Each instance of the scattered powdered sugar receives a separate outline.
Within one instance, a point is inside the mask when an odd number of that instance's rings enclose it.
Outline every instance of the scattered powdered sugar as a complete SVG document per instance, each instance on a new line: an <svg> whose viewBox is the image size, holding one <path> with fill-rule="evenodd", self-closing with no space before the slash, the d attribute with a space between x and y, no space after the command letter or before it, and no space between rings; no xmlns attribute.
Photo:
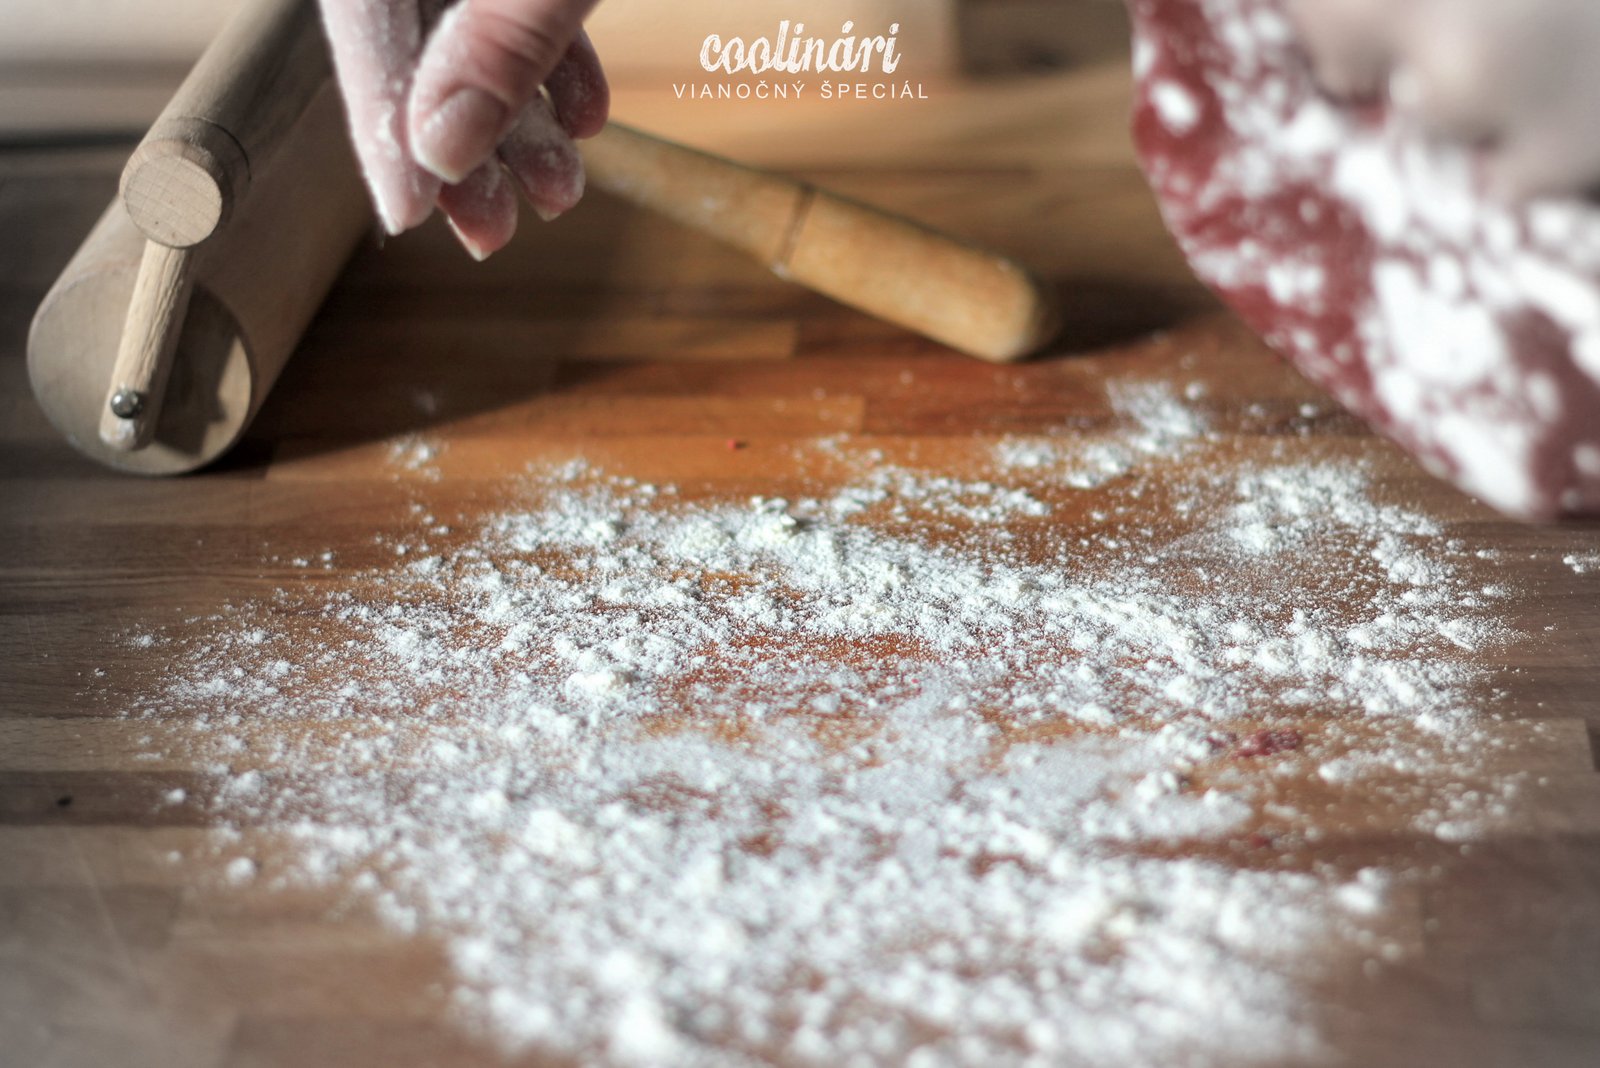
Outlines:
<svg viewBox="0 0 1600 1068"><path fill-rule="evenodd" d="M1600 570L1600 552L1581 553L1569 554L1563 557L1563 563L1575 573L1581 575Z"/></svg>
<svg viewBox="0 0 1600 1068"><path fill-rule="evenodd" d="M1483 673L1470 654L1505 638L1487 593L1461 577L1467 553L1427 517L1381 501L1359 464L1297 455L1265 465L1172 462L1183 450L1204 448L1204 421L1161 385L1114 385L1123 432L1003 443L990 481L862 462L860 477L812 497L733 499L571 466L531 473L508 508L443 524L418 504L418 527L388 532L396 560L339 584L309 580L160 640L174 666L161 694L136 713L171 752L199 753L218 780L215 820L264 828L291 848L228 861L226 878L255 888L330 883L369 903L398 932L441 941L455 973L457 1010L505 1046L613 1063L1242 1063L1315 1058L1320 1032L1295 962L1346 972L1406 958L1414 942L1392 900L1401 873L1278 866L1274 843L1316 832L1272 785L1285 776L1379 799L1400 780L1470 760ZM1452 841L1493 820L1500 794L1464 790L1411 801L1399 819ZM1146 493L1181 499L1181 527L1148 531L1135 521ZM1103 520L1064 518L1092 491Z"/></svg>
<svg viewBox="0 0 1600 1068"><path fill-rule="evenodd" d="M976 523L992 523L1023 516L1043 517L1050 514L1050 507L1027 489L1002 486L990 481L968 481L946 477L921 475L894 468L880 468L860 484L849 488L829 500L826 505L829 515L843 519L877 505L890 504L895 518L903 520L915 512L930 513L947 518L960 517Z"/></svg>
<svg viewBox="0 0 1600 1068"><path fill-rule="evenodd" d="M1125 475L1141 461L1153 457L1180 455L1183 448L1203 436L1206 428L1203 418L1180 400L1166 382L1117 382L1110 385L1109 394L1113 413L1130 422L1134 429L1072 439L1070 448L1063 449L1057 437L1010 438L996 449L996 460L1003 468L1048 469L1053 479L1073 488L1091 489Z"/></svg>
<svg viewBox="0 0 1600 1068"><path fill-rule="evenodd" d="M439 454L440 446L417 435L408 435L394 440L389 447L389 459L391 463L408 471L415 472L427 478L439 478L438 469L435 465Z"/></svg>

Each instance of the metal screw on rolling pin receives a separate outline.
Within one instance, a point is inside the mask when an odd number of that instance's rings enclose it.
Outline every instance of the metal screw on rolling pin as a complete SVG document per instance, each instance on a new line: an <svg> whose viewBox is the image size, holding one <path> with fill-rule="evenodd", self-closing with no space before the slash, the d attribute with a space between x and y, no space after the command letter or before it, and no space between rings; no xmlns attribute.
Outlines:
<svg viewBox="0 0 1600 1068"><path fill-rule="evenodd" d="M127 389L117 390L110 401L110 408L113 414L123 419L131 419L137 417L145 408L145 397L140 391Z"/></svg>

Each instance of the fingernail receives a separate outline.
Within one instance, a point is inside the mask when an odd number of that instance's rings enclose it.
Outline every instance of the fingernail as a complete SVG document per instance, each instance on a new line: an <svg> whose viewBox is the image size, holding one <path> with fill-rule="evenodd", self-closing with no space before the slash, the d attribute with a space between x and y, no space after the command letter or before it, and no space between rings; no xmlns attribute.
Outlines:
<svg viewBox="0 0 1600 1068"><path fill-rule="evenodd" d="M579 160L574 171L563 174L554 172L541 175L538 184L524 183L523 188L528 201L539 218L545 222L550 222L560 217L575 207L581 201L586 183L586 176Z"/></svg>
<svg viewBox="0 0 1600 1068"><path fill-rule="evenodd" d="M446 218L450 229L462 246L475 261L482 263L489 258L490 253L461 230L452 219Z"/></svg>
<svg viewBox="0 0 1600 1068"><path fill-rule="evenodd" d="M473 86L457 90L417 127L413 147L418 163L433 174L450 183L459 183L488 158L504 135L509 116L507 107L492 95Z"/></svg>
<svg viewBox="0 0 1600 1068"><path fill-rule="evenodd" d="M379 198L375 197L378 220L387 237L397 237L422 224L431 213L431 209L415 211L408 217L400 217Z"/></svg>
<svg viewBox="0 0 1600 1068"><path fill-rule="evenodd" d="M397 198L386 182L369 171L363 176L382 229L386 236L395 237L404 231L405 227L400 219L395 203Z"/></svg>
<svg viewBox="0 0 1600 1068"><path fill-rule="evenodd" d="M403 232L404 228L385 204L380 194L375 194L374 198L381 227L385 235L389 237L397 237Z"/></svg>
<svg viewBox="0 0 1600 1068"><path fill-rule="evenodd" d="M397 178L388 174L380 176L369 174L366 181L381 227L387 236L394 237L418 226L428 218L438 194L439 184L437 179L408 163L403 165L406 170L413 172L410 178Z"/></svg>

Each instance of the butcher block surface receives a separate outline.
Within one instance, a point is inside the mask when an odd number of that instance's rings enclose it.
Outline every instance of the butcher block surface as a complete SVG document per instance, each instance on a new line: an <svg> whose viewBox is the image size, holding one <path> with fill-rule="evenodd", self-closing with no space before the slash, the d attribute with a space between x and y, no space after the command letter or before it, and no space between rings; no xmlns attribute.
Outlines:
<svg viewBox="0 0 1600 1068"><path fill-rule="evenodd" d="M293 843L229 809L209 741L184 726L204 703L171 696L179 659L246 601L365 595L423 512L451 528L430 552L514 504L530 473L580 461L593 476L672 488L688 504L828 498L875 465L1018 491L1042 503L1032 519L1002 522L1041 560L1055 547L1140 537L1164 548L1138 565L1173 589L1264 578L1257 572L1199 578L1179 544L1199 504L1183 487L1231 485L1254 469L1332 463L1363 473L1365 495L1429 519L1462 591L1487 589L1497 640L1456 650L1473 751L1343 788L1322 769L1372 740L1431 746L1429 732L1282 694L1215 728L1229 759L1203 759L1179 792L1216 784L1268 805L1227 835L1148 849L1192 854L1229 870L1315 872L1343 885L1364 868L1395 875L1384 944L1319 953L1314 942L1275 964L1321 1051L1268 1050L1268 1059L1379 1065L1593 1065L1600 1062L1600 724L1600 524L1518 525L1435 480L1288 370L1189 280L1126 148L1127 77L1115 62L1047 76L931 86L934 100L876 107L809 102L769 111L624 91L616 111L643 128L805 177L1019 257L1060 287L1067 321L1060 341L1036 360L1003 368L972 361L790 287L726 250L599 195L548 227L527 216L516 243L483 267L470 262L440 225L358 253L244 443L216 469L174 481L141 481L94 468L59 439L29 398L23 346L31 310L113 192L127 144L23 144L0 150L0 968L0 1061L8 1065L538 1064L459 1012L450 955L425 925L410 933L326 886L270 877L294 869ZM1161 439L1103 480L1062 486L1048 464L996 465L1008 442L1047 446L1055 464L1078 440L1140 440L1128 390L1155 390L1201 421L1184 441ZM273 608L271 640L292 647L321 640L314 615ZM726 1049L759 1060L797 1061L780 1036L739 1036ZM983 561L959 527L930 521L922 536ZM1305 554L1266 581L1290 590L1317 569ZM1067 718L1049 727L1053 738L1108 731ZM988 724L1021 731L1022 711L990 707ZM1453 821L1423 817L1448 794ZM661 712L694 730L693 708ZM1327 545L1328 568L1356 566ZM311 683L290 673L279 695Z"/></svg>

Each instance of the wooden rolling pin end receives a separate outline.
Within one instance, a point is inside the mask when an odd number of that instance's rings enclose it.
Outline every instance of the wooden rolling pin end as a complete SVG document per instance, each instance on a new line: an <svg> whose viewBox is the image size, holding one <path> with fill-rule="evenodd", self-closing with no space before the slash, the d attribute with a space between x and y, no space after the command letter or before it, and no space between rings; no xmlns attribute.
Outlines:
<svg viewBox="0 0 1600 1068"><path fill-rule="evenodd" d="M200 119L178 118L160 121L136 149L122 173L119 193L131 219L150 240L174 248L190 248L208 239L225 224L249 187L250 169L243 150L226 130Z"/></svg>
<svg viewBox="0 0 1600 1068"><path fill-rule="evenodd" d="M1017 318L1017 328L1006 337L998 338L991 354L977 354L994 362L1015 362L1038 354L1060 338L1066 323L1057 290L1050 284L1019 265L1014 265L1020 275L1019 284L1020 303Z"/></svg>
<svg viewBox="0 0 1600 1068"><path fill-rule="evenodd" d="M986 307L981 306L973 319L954 328L944 337L938 337L931 329L929 334L960 351L992 363L1012 363L1036 355L1059 337L1064 322L1058 297L1053 288L1017 262L1001 259L994 264L995 288Z"/></svg>
<svg viewBox="0 0 1600 1068"><path fill-rule="evenodd" d="M814 190L798 210L789 245L773 266L780 274L871 315L895 323L965 353L994 363L1012 362L1034 353L1054 337L1061 321L1054 292L1014 260L965 243L914 222L826 193Z"/></svg>

